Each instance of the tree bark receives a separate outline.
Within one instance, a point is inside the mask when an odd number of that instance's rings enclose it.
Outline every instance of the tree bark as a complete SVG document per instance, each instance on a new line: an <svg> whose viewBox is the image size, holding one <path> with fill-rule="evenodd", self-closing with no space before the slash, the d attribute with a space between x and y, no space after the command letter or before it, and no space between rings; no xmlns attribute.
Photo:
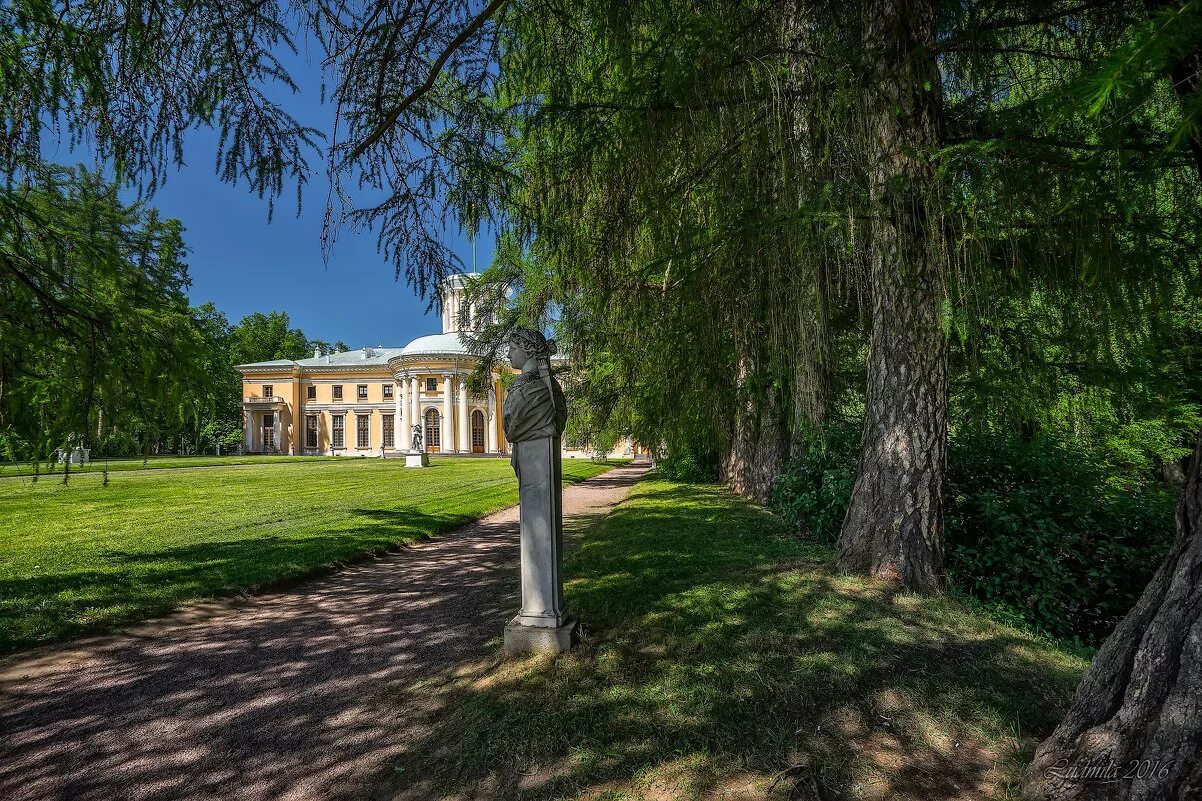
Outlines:
<svg viewBox="0 0 1202 801"><path fill-rule="evenodd" d="M798 323L802 333L795 352L792 387L791 434L788 453L794 457L801 455L808 446L815 431L821 430L828 421L831 398L830 365L831 353L824 287L817 283L812 287L803 287L796 314L804 319Z"/></svg>
<svg viewBox="0 0 1202 801"><path fill-rule="evenodd" d="M932 153L939 145L941 130L941 87L934 52L935 19L932 2L903 3L898 0L870 0L867 5L865 50L874 61L865 94L864 114L872 207L870 276L872 303L866 406L861 452L851 501L839 539L839 563L845 571L876 576L923 593L941 590L944 580L942 553L948 393L947 342L940 310L945 299L944 240Z"/></svg>
<svg viewBox="0 0 1202 801"><path fill-rule="evenodd" d="M759 503L770 502L774 480L783 470L788 451L788 434L778 392L770 385L761 391L756 391L755 360L747 354L741 354L738 364L737 401L728 450L721 460L719 479L735 491Z"/></svg>
<svg viewBox="0 0 1202 801"><path fill-rule="evenodd" d="M1045 801L1133 801L1202 798L1202 438L1200 434L1176 516L1177 537L1171 550L1139 601L1095 656L1081 683L1067 715L1053 734L1038 749L1025 786L1025 797Z"/></svg>
<svg viewBox="0 0 1202 801"><path fill-rule="evenodd" d="M1024 797L1044 801L1164 801L1202 798L1202 437L1199 433L1176 512L1176 536L1174 546L1137 603L1098 652L1084 676L1066 716L1050 737L1038 749L1024 788ZM1186 105L1202 88L1202 50L1199 46L1170 66L1168 76L1179 99ZM1198 176L1202 182L1202 135L1194 133L1189 142ZM1170 4L1156 1L1146 3L1152 13Z"/></svg>

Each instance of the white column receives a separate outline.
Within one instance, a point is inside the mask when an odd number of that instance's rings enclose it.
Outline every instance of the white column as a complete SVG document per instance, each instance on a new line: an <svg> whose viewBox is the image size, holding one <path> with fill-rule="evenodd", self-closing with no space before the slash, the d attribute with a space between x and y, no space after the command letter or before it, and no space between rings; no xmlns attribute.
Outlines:
<svg viewBox="0 0 1202 801"><path fill-rule="evenodd" d="M424 421L422 416L420 400L419 377L415 375L411 375L409 380L410 386L410 395L409 400L411 411L411 421L410 426L415 425L419 425L423 426L423 445L428 444L424 442ZM406 433L406 436L411 438L411 431Z"/></svg>
<svg viewBox="0 0 1202 801"><path fill-rule="evenodd" d="M244 409L244 452L248 452L252 450L253 422L253 413Z"/></svg>
<svg viewBox="0 0 1202 801"><path fill-rule="evenodd" d="M409 429L408 378L406 374L402 374L396 383L396 417L394 435L394 447L398 450L408 450L410 443Z"/></svg>
<svg viewBox="0 0 1202 801"><path fill-rule="evenodd" d="M468 412L468 400L466 380L466 376L460 375L458 380L459 390L459 414L458 418L459 438L459 450L464 453L471 453L470 426Z"/></svg>
<svg viewBox="0 0 1202 801"><path fill-rule="evenodd" d="M488 413L486 431L487 429L487 449L489 453L494 453L498 452L498 440L496 424L496 392L494 387L490 386L488 392Z"/></svg>
<svg viewBox="0 0 1202 801"><path fill-rule="evenodd" d="M273 416L273 444L276 451L281 451L281 438L282 426L281 415L279 411L276 411Z"/></svg>
<svg viewBox="0 0 1202 801"><path fill-rule="evenodd" d="M511 453L513 448L513 444L506 441L504 446L500 446L501 436L503 429L503 415L504 405L506 398L506 390L504 386L498 382L495 420L494 429L498 438L498 450L502 453Z"/></svg>
<svg viewBox="0 0 1202 801"><path fill-rule="evenodd" d="M453 375L449 373L443 373L443 405L440 436L441 440L440 452L449 453L454 451L454 444L452 438L453 433L452 404L452 381Z"/></svg>

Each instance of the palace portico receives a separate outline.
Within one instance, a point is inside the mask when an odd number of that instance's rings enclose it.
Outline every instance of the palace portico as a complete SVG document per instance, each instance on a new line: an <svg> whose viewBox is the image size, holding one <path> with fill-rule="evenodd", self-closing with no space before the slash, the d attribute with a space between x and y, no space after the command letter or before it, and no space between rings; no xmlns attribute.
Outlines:
<svg viewBox="0 0 1202 801"><path fill-rule="evenodd" d="M471 310L463 301L462 289L466 276L456 275L442 285L442 333L417 338L402 348L368 348L295 360L277 360L238 366L243 378L244 449L249 452L300 454L372 455L410 451L413 425L421 425L426 452L498 455L508 452L498 414L505 391L498 372L494 371L483 394L473 394L468 388L468 378L478 367L481 359L469 352L459 332L472 318Z"/></svg>

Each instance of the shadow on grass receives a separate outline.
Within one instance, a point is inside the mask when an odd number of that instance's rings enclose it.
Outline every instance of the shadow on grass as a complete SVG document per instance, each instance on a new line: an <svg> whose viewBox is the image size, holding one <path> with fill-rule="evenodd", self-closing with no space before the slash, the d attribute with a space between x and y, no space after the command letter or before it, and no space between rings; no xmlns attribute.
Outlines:
<svg viewBox="0 0 1202 801"><path fill-rule="evenodd" d="M350 568L319 582L258 598L231 613L163 621L125 635L0 663L0 793L4 799L221 798L680 798L976 798L1001 796L1025 735L1041 735L1054 722L1082 667L1022 635L966 613L948 601L919 599L830 574L826 554L784 538L772 519L715 489L646 482L637 496L579 538L584 522L571 525L578 539L569 556L567 598L588 626L582 650L561 660L495 660L501 627L517 605L516 539L511 525L478 524L470 537L444 537L381 563ZM403 511L362 522L369 527L409 525ZM277 540L255 558L287 554Z"/></svg>
<svg viewBox="0 0 1202 801"><path fill-rule="evenodd" d="M320 528L320 533L287 536L256 534L252 529L234 538L174 546L153 542L144 550L111 550L90 555L84 566L55 570L51 565L35 574L12 575L0 563L0 654L85 633L94 633L171 611L184 602L282 588L469 523L481 514L507 502L492 483L468 487L478 495L460 505L450 493L437 513L416 508L348 508ZM588 480L603 488L611 478L587 475L602 465L579 465L566 483ZM445 469L450 459L436 460L433 469ZM173 489L164 485L154 490L168 496Z"/></svg>
<svg viewBox="0 0 1202 801"><path fill-rule="evenodd" d="M431 514L413 508L391 509L348 509L346 520L338 523L336 533L294 537L271 535L157 548L149 552L111 550L101 554L101 563L110 570L82 570L0 580L0 655L22 647L87 632L94 632L169 612L186 601L281 589L354 563L374 558L413 542L451 530L471 521L472 515L447 513Z"/></svg>
<svg viewBox="0 0 1202 801"><path fill-rule="evenodd" d="M0 662L0 799L22 799L207 798L308 798L347 799L371 797L380 764L388 764L411 729L411 709L390 702L428 671L439 672L478 658L515 606L517 542L511 524L478 523L470 536L441 538L386 562L350 567L326 579L262 597L232 613L223 605L214 616L204 609L144 625L122 636L105 637ZM289 543L280 541L254 553L266 557L289 555ZM397 512L396 526L421 525L410 512ZM216 560L247 555L233 547L214 550Z"/></svg>
<svg viewBox="0 0 1202 801"><path fill-rule="evenodd" d="M587 627L584 647L567 658L486 664L428 679L396 702L431 707L424 736L406 745L387 781L401 798L765 798L894 798L937 799L1003 797L1023 755L1023 735L1042 736L1055 723L1079 676L1080 664L1020 634L973 616L945 600L922 599L831 573L825 553L785 538L772 518L730 498L718 488L651 483L588 535L569 559L567 597Z"/></svg>

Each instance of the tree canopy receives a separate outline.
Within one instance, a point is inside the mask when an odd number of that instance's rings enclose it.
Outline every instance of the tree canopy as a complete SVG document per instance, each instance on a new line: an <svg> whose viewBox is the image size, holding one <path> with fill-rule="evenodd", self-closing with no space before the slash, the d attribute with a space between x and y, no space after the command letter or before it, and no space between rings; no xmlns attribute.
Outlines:
<svg viewBox="0 0 1202 801"><path fill-rule="evenodd" d="M767 502L791 464L810 464L838 426L860 429L837 542L841 567L926 593L947 585L948 456L971 442L1005 455L1030 447L1079 449L1115 488L1185 487L1168 559L1094 665L1074 711L1039 759L1098 757L1097 726L1111 733L1105 757L1136 757L1162 741L1158 721L1181 719L1196 745L1202 719L1174 701L1197 693L1198 656L1188 651L1182 605L1196 604L1202 552L1199 483L1202 353L1202 6L1188 0L997 0L975 3L782 0L744 3L517 0L68 4L51 0L22 0L0 8L1 208L9 224L2 252L3 333L45 345L10 361L15 372L59 359L90 361L61 375L98 377L77 403L39 383L8 407L43 426L77 425L99 402L125 391L117 367L137 371L138 396L179 409L187 375L154 386L155 353L184 337L178 229L130 206L92 201L110 190L81 175L69 183L41 161L45 136L88 142L119 179L149 195L181 160L184 132L199 124L218 130L217 174L272 200L307 187L321 170L331 183L325 239L347 225L374 229L380 250L420 294L460 264L441 238L446 227L498 230L497 259L471 291L496 321L475 339L492 355L510 324L555 325L573 360L572 388L582 437L628 432L649 444L668 469L681 464ZM302 125L288 112L287 95L298 90L284 57L312 44L321 52L332 109L324 131ZM234 353L296 353L303 338L283 317L265 316L232 337ZM1186 797L1198 766L1179 751L1176 772L1136 788L1114 785L1112 797ZM110 284L117 309L98 315L81 291L94 283ZM1012 534L1031 524L1007 512L993 521ZM1070 797L1077 789L1033 785L1032 794ZM61 339L39 333L58 320ZM147 292L162 302L142 315Z"/></svg>
<svg viewBox="0 0 1202 801"><path fill-rule="evenodd" d="M118 186L83 168L46 167L42 168L17 205L4 207L0 231L0 266L14 265L0 274L0 414L0 459L41 459L73 437L92 447L98 455L127 455L163 450L191 452L240 441L242 382L232 366L248 362L310 356L315 351L347 350L346 344L310 339L283 312L253 313L234 325L212 304L190 307L185 231L178 220L162 219L150 205L121 201Z"/></svg>

